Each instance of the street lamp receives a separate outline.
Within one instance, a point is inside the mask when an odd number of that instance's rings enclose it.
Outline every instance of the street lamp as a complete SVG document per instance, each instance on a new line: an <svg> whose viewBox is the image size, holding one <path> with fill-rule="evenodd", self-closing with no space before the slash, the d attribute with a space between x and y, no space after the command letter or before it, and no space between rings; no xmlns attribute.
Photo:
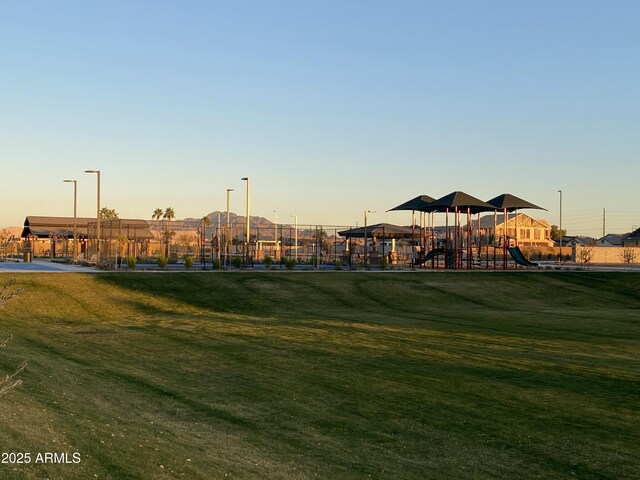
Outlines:
<svg viewBox="0 0 640 480"><path fill-rule="evenodd" d="M230 204L230 192L234 191L234 189L226 188L226 223L225 246L225 265L228 261L229 253L229 246L230 226L229 210Z"/></svg>
<svg viewBox="0 0 640 480"><path fill-rule="evenodd" d="M278 217L277 210L272 210L275 214L274 235L274 260L276 259L278 250Z"/></svg>
<svg viewBox="0 0 640 480"><path fill-rule="evenodd" d="M246 182L246 222L245 255L244 263L246 267L248 263L249 254L250 230L250 178L248 176L240 179Z"/></svg>
<svg viewBox="0 0 640 480"><path fill-rule="evenodd" d="M96 249L96 265L99 266L100 264L100 229L101 225L100 212L100 170L85 170L84 173L97 174L97 218Z"/></svg>
<svg viewBox="0 0 640 480"><path fill-rule="evenodd" d="M563 239L562 222L562 190L558 190L560 202L559 219L559 228L560 248L560 252L559 265L561 265L562 261L562 243Z"/></svg>
<svg viewBox="0 0 640 480"><path fill-rule="evenodd" d="M364 210L364 267L367 268L368 262L367 263L368 258L367 243L367 214L370 213L375 213L375 211L373 210Z"/></svg>
<svg viewBox="0 0 640 480"><path fill-rule="evenodd" d="M73 247L73 262L76 263L77 257L77 180L66 179L62 182L69 183L73 183L74 189L74 209L73 207L74 215L74 227L73 240L74 238Z"/></svg>
<svg viewBox="0 0 640 480"><path fill-rule="evenodd" d="M298 219L297 215L290 215L290 217L293 217L295 221L294 232L294 237L295 253L295 255L294 253L296 265L297 264L298 256Z"/></svg>

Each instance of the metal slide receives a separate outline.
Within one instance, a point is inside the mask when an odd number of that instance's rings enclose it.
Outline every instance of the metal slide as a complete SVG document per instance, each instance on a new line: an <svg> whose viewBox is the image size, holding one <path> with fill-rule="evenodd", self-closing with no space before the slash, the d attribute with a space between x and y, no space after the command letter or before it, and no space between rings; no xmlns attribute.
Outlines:
<svg viewBox="0 0 640 480"><path fill-rule="evenodd" d="M538 263L531 262L527 260L522 252L518 246L507 248L514 261L520 265L530 267L537 267Z"/></svg>
<svg viewBox="0 0 640 480"><path fill-rule="evenodd" d="M440 248L435 248L430 251L423 257L414 261L414 265L421 265L425 263L433 258L437 255L443 253L444 253L444 249Z"/></svg>

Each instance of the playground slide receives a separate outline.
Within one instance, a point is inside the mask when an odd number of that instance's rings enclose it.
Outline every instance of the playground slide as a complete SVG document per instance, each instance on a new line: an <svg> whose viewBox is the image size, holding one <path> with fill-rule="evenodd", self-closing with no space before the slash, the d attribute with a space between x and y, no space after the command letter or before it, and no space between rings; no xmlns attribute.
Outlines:
<svg viewBox="0 0 640 480"><path fill-rule="evenodd" d="M444 249L440 248L435 248L430 251L423 257L415 260L414 263L416 265L421 265L425 263L433 258L437 255L443 253L444 253Z"/></svg>
<svg viewBox="0 0 640 480"><path fill-rule="evenodd" d="M520 248L516 246L517 247L512 247L508 248L508 250L515 262L521 265L526 266L538 266L538 264L530 261L526 259Z"/></svg>

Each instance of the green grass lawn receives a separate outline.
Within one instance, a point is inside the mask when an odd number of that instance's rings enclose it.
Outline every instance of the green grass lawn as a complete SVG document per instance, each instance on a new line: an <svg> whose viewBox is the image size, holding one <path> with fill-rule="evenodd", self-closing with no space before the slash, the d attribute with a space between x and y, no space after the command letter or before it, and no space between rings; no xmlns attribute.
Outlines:
<svg viewBox="0 0 640 480"><path fill-rule="evenodd" d="M20 386L0 399L0 451L4 452L58 452L81 453L80 464L0 465L0 479L90 479L94 478L279 479L411 479L524 478L628 479L640 477L640 275L629 273L549 272L439 272L401 273L349 272L195 272L187 273L43 274L0 275L0 286L13 276L24 291L0 310L0 339L15 336L0 352L0 375L11 373L24 359L29 362Z"/></svg>

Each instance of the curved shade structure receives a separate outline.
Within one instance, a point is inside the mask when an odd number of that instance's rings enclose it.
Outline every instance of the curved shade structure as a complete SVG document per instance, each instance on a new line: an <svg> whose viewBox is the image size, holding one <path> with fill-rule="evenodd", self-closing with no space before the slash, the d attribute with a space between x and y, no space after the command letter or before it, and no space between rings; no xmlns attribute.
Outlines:
<svg viewBox="0 0 640 480"><path fill-rule="evenodd" d="M520 209L534 209L547 210L520 198L510 194L506 193L498 196L492 199L487 201L487 203L495 207L495 209L502 210L506 210L510 212Z"/></svg>
<svg viewBox="0 0 640 480"><path fill-rule="evenodd" d="M444 209L464 209L471 208L474 212L487 211L492 211L496 210L496 207L475 197L472 196L461 191L454 191L428 204L426 211L432 211L441 212L446 210Z"/></svg>
<svg viewBox="0 0 640 480"><path fill-rule="evenodd" d="M338 234L343 237L356 238L365 238L365 231L368 238L377 238L375 237L390 239L405 239L412 238L413 232L410 227L405 227L384 223L380 223L367 226L368 227L360 227L339 231Z"/></svg>
<svg viewBox="0 0 640 480"><path fill-rule="evenodd" d="M434 200L434 198L427 195L420 195L387 211L411 210L426 211L422 209Z"/></svg>

